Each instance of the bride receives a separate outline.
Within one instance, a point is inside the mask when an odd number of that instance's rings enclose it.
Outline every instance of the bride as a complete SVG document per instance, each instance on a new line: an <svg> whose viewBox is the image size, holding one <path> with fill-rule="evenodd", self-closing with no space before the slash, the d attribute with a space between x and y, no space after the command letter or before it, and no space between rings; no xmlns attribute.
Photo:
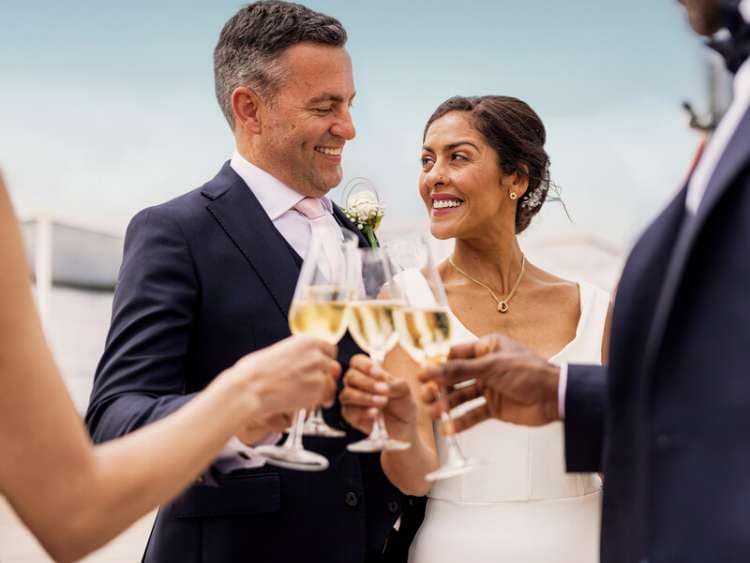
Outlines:
<svg viewBox="0 0 750 563"><path fill-rule="evenodd" d="M535 266L525 258L517 239L547 198L549 159L544 149L546 133L539 116L525 103L509 96L453 97L440 105L426 123L419 190L431 218L431 232L437 239L455 239L453 255L438 267L450 305L455 343L497 332L510 337L555 362L600 363L607 356L609 295L587 283L564 280ZM412 443L410 450L382 452L380 461L388 478L406 494L428 497L425 517L410 549L411 563L471 562L594 563L599 557L601 482L596 474L565 474L562 424L530 429L491 419L459 435L464 454L489 462L475 472L430 484L423 476L442 464L443 438L435 430L423 404L416 400L418 365L398 346L387 358L384 371L373 368L369 358L359 355L352 360L341 396L344 417L356 428L369 433L374 416L382 409L390 435ZM421 291L420 281L411 279L405 291Z"/></svg>

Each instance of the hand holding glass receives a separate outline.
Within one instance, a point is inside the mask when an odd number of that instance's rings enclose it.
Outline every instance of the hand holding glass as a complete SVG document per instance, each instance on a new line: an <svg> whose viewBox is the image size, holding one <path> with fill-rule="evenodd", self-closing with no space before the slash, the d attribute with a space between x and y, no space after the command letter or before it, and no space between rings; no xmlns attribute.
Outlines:
<svg viewBox="0 0 750 563"><path fill-rule="evenodd" d="M355 270L356 290L355 300L351 303L349 313L349 330L356 343L369 354L375 366L381 367L386 355L398 343L398 336L395 325L395 316L404 303L397 288L393 283L390 265L386 252L380 248L359 249L354 265ZM389 438L381 411L376 418L369 437L348 445L348 450L359 453L374 452L385 450L401 450L410 448L409 443Z"/></svg>
<svg viewBox="0 0 750 563"><path fill-rule="evenodd" d="M420 365L445 363L450 350L452 329L448 303L442 280L433 259L428 239L424 236L414 240L397 242L389 246L388 251L399 272L396 277L397 285L401 286L406 303L397 318L397 326L402 346ZM479 460L466 458L461 451L455 432L450 411L446 410L441 415L441 429L446 441L448 459L444 465L424 477L428 481L435 481L460 475L471 471L484 464Z"/></svg>
<svg viewBox="0 0 750 563"><path fill-rule="evenodd" d="M293 334L307 334L334 344L338 343L346 331L346 310L352 295L351 238L346 236L343 245L334 248L326 247L320 238L313 236L309 250L302 267L289 314L290 329ZM295 416L294 422L284 445L268 445L256 447L255 451L266 458L268 463L286 468L307 471L319 471L327 469L330 463L324 456L305 449L302 444L306 413L306 409L300 409ZM328 436L334 433L338 436L345 434L329 427L323 422L316 422L316 429Z"/></svg>

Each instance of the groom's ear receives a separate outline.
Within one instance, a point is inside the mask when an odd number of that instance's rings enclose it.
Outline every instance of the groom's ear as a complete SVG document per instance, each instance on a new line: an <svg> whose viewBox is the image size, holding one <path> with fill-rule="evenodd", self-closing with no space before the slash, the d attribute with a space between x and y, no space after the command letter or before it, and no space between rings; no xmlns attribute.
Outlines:
<svg viewBox="0 0 750 563"><path fill-rule="evenodd" d="M235 128L241 127L248 132L254 134L260 134L262 129L261 110L262 102L257 94L253 89L246 86L241 86L232 91L231 103L235 121Z"/></svg>

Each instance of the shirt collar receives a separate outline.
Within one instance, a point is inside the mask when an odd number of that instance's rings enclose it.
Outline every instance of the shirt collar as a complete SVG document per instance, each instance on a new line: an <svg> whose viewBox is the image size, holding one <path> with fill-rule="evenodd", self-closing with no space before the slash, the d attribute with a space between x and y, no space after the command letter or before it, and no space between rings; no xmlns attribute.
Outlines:
<svg viewBox="0 0 750 563"><path fill-rule="evenodd" d="M266 171L247 160L235 149L230 162L230 166L240 177L254 194L270 219L274 221L292 209L296 204L306 197L297 192ZM329 198L323 197L321 201L325 209L329 212L333 213L333 205Z"/></svg>

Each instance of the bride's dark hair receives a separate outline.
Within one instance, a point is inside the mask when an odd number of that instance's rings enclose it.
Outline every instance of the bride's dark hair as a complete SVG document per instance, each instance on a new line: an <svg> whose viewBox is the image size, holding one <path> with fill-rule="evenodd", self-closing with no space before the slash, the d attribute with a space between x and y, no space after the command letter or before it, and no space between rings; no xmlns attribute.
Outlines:
<svg viewBox="0 0 750 563"><path fill-rule="evenodd" d="M486 141L497 153L500 167L505 174L519 173L528 176L528 188L518 203L515 224L515 230L518 234L527 228L532 218L540 209L546 199L550 188L549 169L549 158L544 148L547 133L540 118L528 104L516 98L504 96L480 96L468 97L454 96L440 104L428 120L424 130L423 141L431 124L436 120L453 111L469 112L475 129L482 134Z"/></svg>

